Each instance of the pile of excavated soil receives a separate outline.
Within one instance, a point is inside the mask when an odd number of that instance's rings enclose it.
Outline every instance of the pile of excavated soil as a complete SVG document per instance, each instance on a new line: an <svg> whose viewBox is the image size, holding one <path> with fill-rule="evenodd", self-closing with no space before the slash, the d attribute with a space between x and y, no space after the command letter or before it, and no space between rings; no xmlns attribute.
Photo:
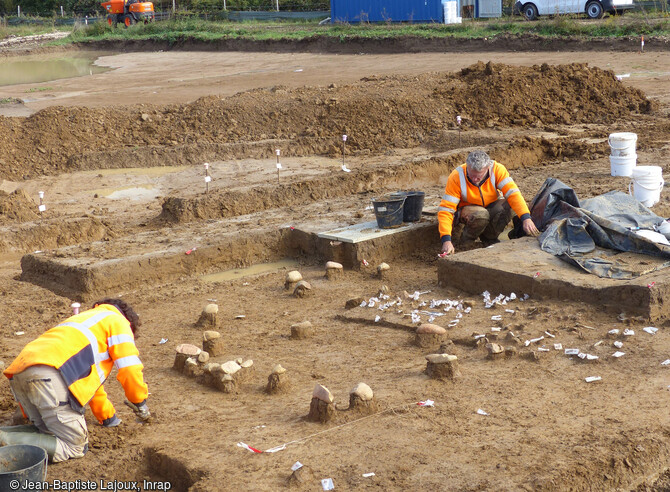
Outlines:
<svg viewBox="0 0 670 492"><path fill-rule="evenodd" d="M19 222L23 222L37 219L39 217L38 212L37 204L29 197L25 191L19 189L10 194L0 190L0 225Z"/></svg>
<svg viewBox="0 0 670 492"><path fill-rule="evenodd" d="M416 76L367 77L352 85L290 89L278 87L248 91L229 98L205 97L189 104L162 106L141 105L127 108L75 108L53 107L41 111L26 119L0 118L0 177L22 179L92 167L142 167L147 152L125 162L111 155L114 151L150 148L155 153L190 145L209 147L226 143L261 142L271 139L291 140L291 155L336 154L340 151L340 134L348 134L347 150L381 153L393 148L410 148L424 143L435 133L454 126L455 115L462 115L464 129L587 123L610 123L653 110L653 105L640 90L623 86L612 72L579 64L552 66L517 67L480 62L457 73L435 73ZM96 159L81 159L82 155L96 153ZM268 155L273 149L268 141Z"/></svg>

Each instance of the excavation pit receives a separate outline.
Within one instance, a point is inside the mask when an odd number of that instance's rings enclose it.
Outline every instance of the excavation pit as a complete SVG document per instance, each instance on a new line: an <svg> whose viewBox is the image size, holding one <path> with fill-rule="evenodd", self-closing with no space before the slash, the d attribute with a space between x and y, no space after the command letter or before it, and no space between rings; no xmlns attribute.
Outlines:
<svg viewBox="0 0 670 492"><path fill-rule="evenodd" d="M440 260L438 266L438 280L441 286L453 286L472 294L480 294L487 290L493 295L515 293L518 297L527 294L536 299L548 299L584 302L600 306L611 311L656 320L670 318L670 308L662 301L670 292L670 269L663 269L628 280L603 278L584 272L552 255L541 250L536 238L523 238L518 240L502 242L491 247L463 252ZM626 261L644 263L647 269L656 264L661 265L664 260L644 255L633 255L627 252Z"/></svg>

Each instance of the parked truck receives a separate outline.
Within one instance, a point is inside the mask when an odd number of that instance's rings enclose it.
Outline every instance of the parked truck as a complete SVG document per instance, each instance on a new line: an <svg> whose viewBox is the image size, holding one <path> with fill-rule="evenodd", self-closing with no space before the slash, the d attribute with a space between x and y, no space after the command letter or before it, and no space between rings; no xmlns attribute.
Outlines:
<svg viewBox="0 0 670 492"><path fill-rule="evenodd" d="M154 11L154 6L152 2L142 2L139 0L111 0L101 4L108 14L107 19L110 26L115 26L119 23L123 23L127 27L139 22L147 23L154 20L155 16Z"/></svg>

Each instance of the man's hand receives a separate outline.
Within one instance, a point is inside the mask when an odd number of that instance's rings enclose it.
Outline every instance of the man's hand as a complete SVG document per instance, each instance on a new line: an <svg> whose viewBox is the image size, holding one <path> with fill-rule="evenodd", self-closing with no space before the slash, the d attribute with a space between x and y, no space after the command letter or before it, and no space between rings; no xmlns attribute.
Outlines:
<svg viewBox="0 0 670 492"><path fill-rule="evenodd" d="M523 228L524 231L526 235L536 237L540 235L540 231L537 228L532 220L532 219L529 218L524 220L522 224Z"/></svg>
<svg viewBox="0 0 670 492"><path fill-rule="evenodd" d="M442 245L442 253L444 253L447 255L453 254L455 251L452 241L445 241Z"/></svg>
<svg viewBox="0 0 670 492"><path fill-rule="evenodd" d="M145 401L137 404L134 404L126 399L125 404L131 408L140 421L144 423L149 421L151 418L151 414Z"/></svg>

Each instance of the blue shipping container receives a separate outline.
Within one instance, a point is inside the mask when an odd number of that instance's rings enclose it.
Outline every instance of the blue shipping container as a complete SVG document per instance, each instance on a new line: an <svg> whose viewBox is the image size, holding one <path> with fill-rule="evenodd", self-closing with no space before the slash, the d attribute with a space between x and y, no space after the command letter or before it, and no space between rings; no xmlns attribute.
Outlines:
<svg viewBox="0 0 670 492"><path fill-rule="evenodd" d="M439 23L443 22L443 9L441 0L331 0L331 22L346 22L350 23L367 22L435 22Z"/></svg>

